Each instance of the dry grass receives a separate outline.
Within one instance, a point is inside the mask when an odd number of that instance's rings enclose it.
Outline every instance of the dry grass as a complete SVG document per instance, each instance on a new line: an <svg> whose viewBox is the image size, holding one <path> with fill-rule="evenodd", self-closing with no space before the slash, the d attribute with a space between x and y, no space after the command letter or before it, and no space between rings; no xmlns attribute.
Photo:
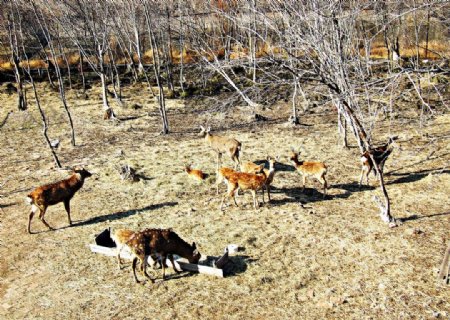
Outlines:
<svg viewBox="0 0 450 320"><path fill-rule="evenodd" d="M449 44L441 41L430 41L428 45L428 52L426 49L426 42L419 43L419 48L413 45L400 44L400 52L402 57L406 58L417 57L417 49L419 52L419 57L422 59L442 59L442 57L449 57L450 53L450 48ZM388 53L385 45L379 42L375 42L372 46L370 53L370 57L374 59L383 59L387 58ZM364 57L364 50L360 50L360 54Z"/></svg>
<svg viewBox="0 0 450 320"><path fill-rule="evenodd" d="M50 137L62 140L58 152L64 165L86 164L95 174L72 201L72 217L76 225L67 229L67 219L62 205L51 206L46 216L48 222L60 230L48 232L40 221L33 219L32 228L38 234L26 235L26 227L29 207L23 202L27 192L37 185L66 177L67 173L54 170L50 155L42 142L40 121L34 105L26 112L14 112L1 130L0 149L0 183L10 178L0 191L0 317L7 319L52 319L56 318L115 319L175 319L312 319L431 318L437 311L442 318L450 316L448 288L436 281L436 273L449 239L450 207L448 196L450 190L448 137L450 117L443 114L420 129L408 116L396 118L390 131L400 136L400 149L396 149L386 164L386 179L395 217L407 219L399 228L391 229L382 223L371 199L378 191L369 187L357 188L359 169L357 148L345 150L337 146L335 114L326 106L301 118L305 125L294 129L278 122L261 125L247 124L245 108L235 108L220 123L211 118L213 128L226 127L236 121L244 125L238 130L220 132L238 138L243 144L243 161L263 160L267 155L280 156L285 166L274 176L273 202L256 212L252 209L250 193L238 198L241 208L227 207L224 213L219 211L220 198L214 194L214 155L195 132L207 115L197 114L197 108L187 108L182 101L169 100L169 117L174 133L168 137L158 136L160 121L156 107L143 87L128 88L125 96L134 98L127 102L143 105L144 110L116 109L121 117L139 117L115 124L103 121L99 88L88 94L93 100L77 100L75 92L69 92L68 97L75 122L78 146L71 147L66 117L56 94L40 84L41 102L49 115ZM184 276L155 284L137 285L133 282L130 266L119 272L115 259L91 253L87 247L95 235L107 227L137 229L148 227L171 227L187 241L196 241L202 254L219 255L227 244L235 243L246 249L234 256L231 276L221 279L201 275ZM319 183L308 180L304 194L300 192L300 178L287 163L290 146L301 146L308 152L308 159L324 161L329 168L330 196L323 201ZM147 178L136 183L123 183L115 167L125 162L134 167ZM193 181L182 170L186 162L212 175L203 185ZM290 108L289 104L279 104L266 108L265 115L272 119L287 118ZM15 106L15 98L1 93L0 119ZM382 122L377 137L386 139L386 123ZM224 157L224 163L231 166L231 160Z"/></svg>

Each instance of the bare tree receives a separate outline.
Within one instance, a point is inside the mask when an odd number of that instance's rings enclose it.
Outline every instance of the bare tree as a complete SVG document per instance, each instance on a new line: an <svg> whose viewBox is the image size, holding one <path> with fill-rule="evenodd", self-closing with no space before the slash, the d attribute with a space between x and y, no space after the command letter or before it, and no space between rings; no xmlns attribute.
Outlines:
<svg viewBox="0 0 450 320"><path fill-rule="evenodd" d="M116 116L109 102L108 95L108 77L105 59L110 49L111 11L107 2L103 1L94 2L87 0L65 0L52 5L57 6L59 11L52 12L52 18L57 20L67 35L80 51L86 61L95 73L99 76L102 87L102 97L104 113L104 119L115 119ZM79 24L75 27L73 26L74 22ZM84 35L82 29L86 32ZM62 13L57 15L56 12Z"/></svg>
<svg viewBox="0 0 450 320"><path fill-rule="evenodd" d="M6 10L3 11L3 14L6 14L6 17L2 17L2 19L6 24L5 28L7 32L10 49L11 58L13 66L14 74L17 87L18 103L18 109L23 111L27 109L27 103L26 92L23 83L23 79L20 70L20 63L21 61L19 52L20 52L21 43L17 33L15 22L17 15L21 15L21 8L19 8L17 3L9 2L9 4L5 4Z"/></svg>
<svg viewBox="0 0 450 320"><path fill-rule="evenodd" d="M40 9L36 5L34 2L31 2L33 12L34 12L36 20L40 28L42 33L45 38L48 45L55 70L58 82L58 88L60 99L63 105L65 111L68 118L69 125L71 130L71 143L74 147L76 143L75 138L75 132L72 117L68 106L67 101L65 94L65 89L64 82L60 67L57 60L57 56L55 47L54 43L49 26L48 22Z"/></svg>

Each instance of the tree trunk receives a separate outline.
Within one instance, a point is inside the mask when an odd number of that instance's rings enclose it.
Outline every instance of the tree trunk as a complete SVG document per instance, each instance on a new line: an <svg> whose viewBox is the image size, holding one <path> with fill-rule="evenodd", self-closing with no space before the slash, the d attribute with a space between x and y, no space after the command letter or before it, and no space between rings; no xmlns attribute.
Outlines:
<svg viewBox="0 0 450 320"><path fill-rule="evenodd" d="M115 113L109 104L107 90L107 84L106 73L104 65L103 55L103 51L99 46L98 51L99 65L100 63L99 70L102 87L102 97L104 113L103 119L106 120L116 119Z"/></svg>

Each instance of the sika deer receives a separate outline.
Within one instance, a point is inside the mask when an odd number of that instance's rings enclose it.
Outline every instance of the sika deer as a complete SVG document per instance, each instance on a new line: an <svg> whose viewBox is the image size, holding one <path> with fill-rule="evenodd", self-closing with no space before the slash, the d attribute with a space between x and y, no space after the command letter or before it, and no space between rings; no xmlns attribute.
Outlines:
<svg viewBox="0 0 450 320"><path fill-rule="evenodd" d="M38 208L40 212L39 215L40 220L51 230L53 229L45 220L45 214L48 206L54 205L63 201L68 217L69 225L72 225L70 214L70 201L77 191L83 186L85 178L89 178L92 174L83 168L75 167L72 176L67 179L54 183L45 185L37 188L26 197L28 201L32 206L29 216L27 232L31 234L30 225L31 227L31 221Z"/></svg>
<svg viewBox="0 0 450 320"><path fill-rule="evenodd" d="M200 259L201 255L196 248L196 244L194 243L190 245L179 237L175 232L170 229L147 229L137 233L129 239L127 243L135 257L133 260L133 272L136 282L139 283L136 274L136 269L137 261L140 260L141 266L141 270L144 276L154 282L154 280L146 272L146 262L148 255L157 254L161 256L163 273L163 279L165 279L165 263L167 256L169 259L175 272L179 273L181 271L177 270L173 258L173 254L176 254L184 258L188 259L189 263L197 263Z"/></svg>
<svg viewBox="0 0 450 320"><path fill-rule="evenodd" d="M211 134L210 132L211 128L209 126L206 130L203 126L200 126L201 130L199 135L205 138L205 142L217 153L217 169L218 171L221 164L221 158L223 153L228 153L235 164L235 170L240 165L239 154L241 150L241 143L235 139Z"/></svg>
<svg viewBox="0 0 450 320"><path fill-rule="evenodd" d="M235 195L238 188L244 191L246 190L250 190L252 194L253 198L253 203L255 211L258 207L259 209L259 204L256 198L256 191L261 189L265 187L266 180L269 175L273 174L274 168L272 163L271 168L267 172L267 174L264 170L259 174L253 174L249 173L237 172L231 174L226 181L228 188L227 193L223 196L221 204L220 209L223 210L224 201L227 196L233 198L235 205L238 206L236 202Z"/></svg>
<svg viewBox="0 0 450 320"><path fill-rule="evenodd" d="M189 165L187 166L186 166L184 170L190 177L196 180L201 182L207 178L207 174L204 173L200 170L195 169L191 169L191 166Z"/></svg>
<svg viewBox="0 0 450 320"><path fill-rule="evenodd" d="M325 198L327 186L327 182L325 178L327 171L327 167L324 163L320 162L315 162L299 161L298 159L299 153L297 153L292 149L291 155L290 159L296 169L298 173L302 175L302 193L305 187L306 181L306 177L310 176L315 177L322 185L323 183L324 193L323 197Z"/></svg>
<svg viewBox="0 0 450 320"><path fill-rule="evenodd" d="M258 165L252 162L247 162L241 165L241 172L248 173L258 174L259 173L264 169L264 164L262 164Z"/></svg>
<svg viewBox="0 0 450 320"><path fill-rule="evenodd" d="M231 175L238 172L230 168L225 167L221 167L217 172L216 187L216 193L218 196L219 192L219 186L223 181L226 185L226 182Z"/></svg>
<svg viewBox="0 0 450 320"><path fill-rule="evenodd" d="M267 157L267 161L269 162L269 169L264 169L264 164L258 165L252 162L248 162L242 165L241 167L241 171L243 172L257 174L262 172L263 170L267 177L263 191L263 204L264 202L264 189L266 189L268 194L269 202L271 201L270 196L270 186L273 181L274 176L275 172L274 167L276 160L271 157ZM270 169L273 168L273 170Z"/></svg>
<svg viewBox="0 0 450 320"><path fill-rule="evenodd" d="M376 177L376 171L373 164L372 160L369 155L372 154L382 173L383 171L385 162L389 156L392 152L394 147L394 142L398 137L390 138L386 144L373 148L371 148L363 153L361 156L361 160L362 166L359 184L361 188L363 177L365 174L367 185L369 185L369 175L372 169Z"/></svg>
<svg viewBox="0 0 450 320"><path fill-rule="evenodd" d="M136 233L137 232L127 229L116 229L111 235L112 240L116 243L117 247L117 257L119 270L121 270L122 261L121 260L120 255L123 249L127 247L129 248L128 243L128 242ZM161 262L156 254L151 254L151 255L153 262L153 268L155 268L158 263L159 263L161 267L163 262L165 265L165 261Z"/></svg>

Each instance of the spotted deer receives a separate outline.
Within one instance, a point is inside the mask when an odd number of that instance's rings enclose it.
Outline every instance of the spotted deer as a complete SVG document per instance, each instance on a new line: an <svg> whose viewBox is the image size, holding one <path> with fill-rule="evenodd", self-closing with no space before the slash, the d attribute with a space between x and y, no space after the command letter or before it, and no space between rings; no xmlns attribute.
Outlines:
<svg viewBox="0 0 450 320"><path fill-rule="evenodd" d="M39 208L39 218L48 229L53 230L53 228L45 221L45 214L48 206L54 205L63 201L68 217L69 225L73 225L70 214L70 201L78 190L83 186L85 179L93 175L85 169L80 167L75 167L73 170L73 174L68 178L55 183L44 185L37 188L27 196L27 201L32 207L29 215L27 231L31 235L31 221L35 213Z"/></svg>
<svg viewBox="0 0 450 320"><path fill-rule="evenodd" d="M181 271L177 270L173 258L173 253L184 258L188 259L189 263L197 263L200 259L201 255L197 250L195 242L191 245L190 245L182 239L171 229L146 229L136 233L128 240L126 244L130 249L134 257L132 265L134 278L137 283L140 282L136 275L136 268L138 260L140 261L141 271L144 276L154 282L154 280L146 273L146 263L148 256L155 254L160 256L162 261L163 277L163 281L165 278L165 262L168 256L175 272L179 273Z"/></svg>

